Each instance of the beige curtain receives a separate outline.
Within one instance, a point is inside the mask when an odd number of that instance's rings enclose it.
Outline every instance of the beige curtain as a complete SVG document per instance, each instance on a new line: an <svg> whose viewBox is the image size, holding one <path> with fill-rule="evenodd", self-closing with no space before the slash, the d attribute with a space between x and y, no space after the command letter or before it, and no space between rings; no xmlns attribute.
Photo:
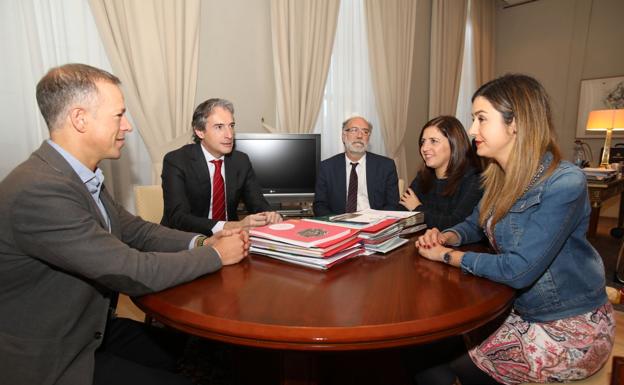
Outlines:
<svg viewBox="0 0 624 385"><path fill-rule="evenodd" d="M396 162L399 178L406 180L407 176L405 149L403 141L407 123L408 106L410 91L413 56L415 40L416 0L365 0L365 8L372 79L377 108L387 153Z"/></svg>
<svg viewBox="0 0 624 385"><path fill-rule="evenodd" d="M276 87L277 110L278 116L277 131L293 133L312 133L320 109L330 62L340 4L339 0L271 0L271 20L273 53Z"/></svg>
<svg viewBox="0 0 624 385"><path fill-rule="evenodd" d="M460 84L467 10L467 0L432 0L431 29L430 68L429 103L429 118L441 115L455 115Z"/></svg>
<svg viewBox="0 0 624 385"><path fill-rule="evenodd" d="M198 64L200 0L145 0L137 1L115 0L89 0L99 31L114 72L122 81L128 109L149 151L152 161L153 182L159 184L163 157L165 153L190 141L191 136L190 123L194 106Z"/></svg>
<svg viewBox="0 0 624 385"><path fill-rule="evenodd" d="M496 5L495 0L471 0L470 11L473 30L473 38L475 54L476 75L477 87L494 78L494 68L495 26L495 19Z"/></svg>

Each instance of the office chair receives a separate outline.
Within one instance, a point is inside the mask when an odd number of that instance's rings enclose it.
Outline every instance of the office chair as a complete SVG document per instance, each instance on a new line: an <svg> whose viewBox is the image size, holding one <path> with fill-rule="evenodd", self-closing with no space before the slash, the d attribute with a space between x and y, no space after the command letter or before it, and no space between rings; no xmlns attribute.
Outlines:
<svg viewBox="0 0 624 385"><path fill-rule="evenodd" d="M135 200L136 214L145 220L159 224L162 218L164 210L163 196L162 187L159 185L147 185L143 186L137 185L134 188Z"/></svg>

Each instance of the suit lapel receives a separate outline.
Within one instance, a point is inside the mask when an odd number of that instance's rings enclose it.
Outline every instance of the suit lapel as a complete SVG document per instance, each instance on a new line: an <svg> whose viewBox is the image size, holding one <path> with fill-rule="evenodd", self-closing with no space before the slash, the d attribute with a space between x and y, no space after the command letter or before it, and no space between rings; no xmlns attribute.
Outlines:
<svg viewBox="0 0 624 385"><path fill-rule="evenodd" d="M193 145L190 157L191 159L191 165L190 165L198 180L198 186L208 185L208 195L209 197L212 185L208 168L205 157L203 153L201 148L201 144L197 143L198 144Z"/></svg>
<svg viewBox="0 0 624 385"><path fill-rule="evenodd" d="M225 178L225 188L226 206L226 210L228 213L228 218L232 217L232 213L229 211L232 205L236 206L238 202L230 202L235 198L233 194L228 194L228 191L237 191L239 187L237 184L238 180L237 169L232 159L232 153L231 153L224 156Z"/></svg>
<svg viewBox="0 0 624 385"><path fill-rule="evenodd" d="M121 237L121 228L116 210L115 209L115 205L112 198L108 193L105 185L103 185L100 194L100 198L108 215L110 223L110 230L111 234L120 239ZM104 218L101 218L101 222L103 222L103 226L106 230L106 223ZM99 208L97 212L100 212Z"/></svg>
<svg viewBox="0 0 624 385"><path fill-rule="evenodd" d="M108 231L108 227L106 221L92 196L83 182L63 156L59 153L46 142L44 141L40 148L33 154L39 157L53 168L62 174L71 179L71 181L81 186L78 190L78 192L86 196L86 200L88 201L91 214L97 217L98 221L102 227Z"/></svg>
<svg viewBox="0 0 624 385"><path fill-rule="evenodd" d="M347 155L343 153L343 155L337 158L337 164L336 171L337 175L336 182L337 191L339 195L338 199L340 203L337 208L339 212L344 212L346 208L347 191L346 172L346 165L345 160Z"/></svg>
<svg viewBox="0 0 624 385"><path fill-rule="evenodd" d="M369 204L372 204L372 199L371 192L374 191L373 184L375 183L379 183L379 181L376 181L374 177L376 175L375 170L375 164L372 156L367 151L366 156L366 167L367 193Z"/></svg>

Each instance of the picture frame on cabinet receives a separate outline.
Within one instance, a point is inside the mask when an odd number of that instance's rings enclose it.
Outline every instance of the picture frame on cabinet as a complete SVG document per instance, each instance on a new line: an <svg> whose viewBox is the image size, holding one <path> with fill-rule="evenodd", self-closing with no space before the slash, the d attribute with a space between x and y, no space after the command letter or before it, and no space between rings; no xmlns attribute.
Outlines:
<svg viewBox="0 0 624 385"><path fill-rule="evenodd" d="M576 134L576 138L593 138L600 139L604 138L604 132L594 131L586 131L586 125L589 114L592 110L609 109L619 109L624 108L624 76L617 76L615 77L609 77L593 79L586 79L581 81L579 97ZM624 138L624 132L613 131L613 138Z"/></svg>

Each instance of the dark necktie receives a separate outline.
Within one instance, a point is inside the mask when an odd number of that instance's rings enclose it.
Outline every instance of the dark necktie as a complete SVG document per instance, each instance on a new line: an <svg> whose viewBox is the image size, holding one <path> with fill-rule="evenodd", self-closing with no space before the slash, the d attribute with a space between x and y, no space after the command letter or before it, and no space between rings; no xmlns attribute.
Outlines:
<svg viewBox="0 0 624 385"><path fill-rule="evenodd" d="M212 219L220 221L226 221L225 210L225 202L224 183L221 171L223 160L213 160L211 161L215 166L215 170L213 178L212 215Z"/></svg>
<svg viewBox="0 0 624 385"><path fill-rule="evenodd" d="M357 210L357 197L358 181L358 177L356 172L356 168L358 165L357 161L356 163L351 163L351 170L349 180L346 210L347 213L354 212Z"/></svg>

